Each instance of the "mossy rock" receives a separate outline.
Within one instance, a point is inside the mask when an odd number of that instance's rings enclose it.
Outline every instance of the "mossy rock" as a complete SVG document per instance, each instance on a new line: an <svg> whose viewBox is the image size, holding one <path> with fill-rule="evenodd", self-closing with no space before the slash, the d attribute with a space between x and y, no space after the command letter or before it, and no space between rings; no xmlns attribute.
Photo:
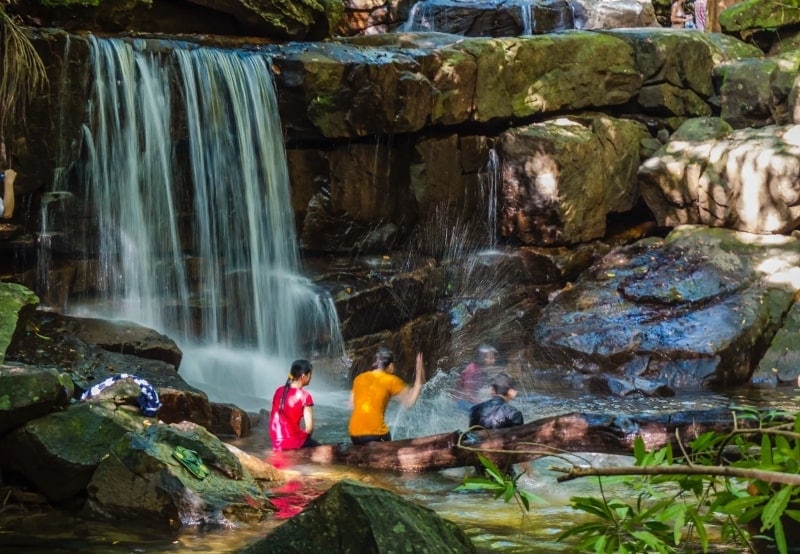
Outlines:
<svg viewBox="0 0 800 554"><path fill-rule="evenodd" d="M20 321L20 313L27 308L33 310L39 303L39 298L34 292L21 285L10 283L0 283L0 363L4 360L6 350L8 347Z"/></svg>
<svg viewBox="0 0 800 554"><path fill-rule="evenodd" d="M475 553L475 547L464 532L453 523L440 517L431 509L412 503L389 491L348 480L342 480L313 502L302 512L281 526L268 536L243 551L249 554L331 552L359 554L422 553Z"/></svg>
<svg viewBox="0 0 800 554"><path fill-rule="evenodd" d="M792 26L800 23L800 0L746 0L723 11L719 16L719 22L723 31L729 33L741 33L747 31L773 30L783 27Z"/></svg>

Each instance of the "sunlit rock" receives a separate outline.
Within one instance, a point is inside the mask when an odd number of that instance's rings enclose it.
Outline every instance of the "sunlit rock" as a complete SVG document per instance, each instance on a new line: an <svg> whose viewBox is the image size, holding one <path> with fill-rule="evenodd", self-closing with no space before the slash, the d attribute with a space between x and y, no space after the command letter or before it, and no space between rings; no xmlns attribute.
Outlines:
<svg viewBox="0 0 800 554"><path fill-rule="evenodd" d="M571 0L570 4L574 14L574 29L606 29L644 27L659 27L653 3L649 0Z"/></svg>
<svg viewBox="0 0 800 554"><path fill-rule="evenodd" d="M689 121L685 134L682 127L656 155L643 163L639 171L642 194L660 225L671 227L682 224L701 224L755 233L786 233L796 228L800 222L800 148L792 138L795 126L771 126L755 129L743 129L724 134L712 119ZM704 126L709 130L706 138L699 132Z"/></svg>
<svg viewBox="0 0 800 554"><path fill-rule="evenodd" d="M688 116L706 116L711 114L711 98L716 93L712 77L714 69L718 64L746 58L761 58L764 54L756 47L718 33L686 32L666 32L662 29L647 28L643 29L614 29L605 32L626 42L633 52L636 69L642 76L642 92L636 102L648 113Z"/></svg>
<svg viewBox="0 0 800 554"><path fill-rule="evenodd" d="M402 35L393 39L397 46L391 48L386 38L375 39L380 46L367 46L372 42L311 44L283 48L275 54L274 63L279 98L287 97L287 104L305 103L305 110L282 113L284 125L304 134L314 130L326 137L364 136L369 134L415 132L428 125L492 121L556 111L624 104L635 95L642 79L635 69L630 47L615 37L596 33L574 32L562 34L505 39L461 39L452 35L442 35L450 44L437 41L432 45L401 45Z"/></svg>
<svg viewBox="0 0 800 554"><path fill-rule="evenodd" d="M561 118L510 130L500 136L498 149L502 164L502 212L499 220L503 236L519 238L526 245L558 245L579 243L603 236L606 230L606 216L610 213L630 210L638 197L636 174L639 164L639 142L648 134L644 126L635 122L602 116L587 115L583 117Z"/></svg>

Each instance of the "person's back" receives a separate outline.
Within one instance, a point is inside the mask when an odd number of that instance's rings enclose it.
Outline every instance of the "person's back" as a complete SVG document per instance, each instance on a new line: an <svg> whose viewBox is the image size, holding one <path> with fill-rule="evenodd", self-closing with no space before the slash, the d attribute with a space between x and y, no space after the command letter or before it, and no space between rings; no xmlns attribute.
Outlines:
<svg viewBox="0 0 800 554"><path fill-rule="evenodd" d="M270 415L269 430L273 451L289 450L318 445L316 441L311 438L313 431L313 409L314 403L310 394L304 389L311 381L313 366L306 360L301 359L293 361L286 384L277 388L273 396Z"/></svg>
<svg viewBox="0 0 800 554"><path fill-rule="evenodd" d="M479 426L489 429L497 429L511 427L523 424L523 417L521 411L507 403L516 396L516 391L513 387L513 382L506 374L500 374L493 380L491 385L494 395L489 399L472 407L470 411L470 427Z"/></svg>
<svg viewBox="0 0 800 554"><path fill-rule="evenodd" d="M505 399L500 396L494 396L488 400L472 407L470 411L470 427L479 426L489 429L498 429L521 425L523 422L522 414L518 409L508 404Z"/></svg>
<svg viewBox="0 0 800 554"><path fill-rule="evenodd" d="M349 427L350 436L383 436L389 433L389 429L384 420L384 415L391 398L403 391L406 386L405 382L397 376L387 372L371 370L361 374L353 381L353 411Z"/></svg>
<svg viewBox="0 0 800 554"><path fill-rule="evenodd" d="M421 353L417 353L416 359L414 384L410 387L399 377L395 375L395 364L393 352L386 348L379 348L375 356L375 360L370 370L357 376L353 382L350 401L352 411L348 428L353 444L365 444L370 442L391 440L391 433L384 419L386 410L390 400L395 396L405 408L409 408L415 404L420 393L424 377L424 367Z"/></svg>

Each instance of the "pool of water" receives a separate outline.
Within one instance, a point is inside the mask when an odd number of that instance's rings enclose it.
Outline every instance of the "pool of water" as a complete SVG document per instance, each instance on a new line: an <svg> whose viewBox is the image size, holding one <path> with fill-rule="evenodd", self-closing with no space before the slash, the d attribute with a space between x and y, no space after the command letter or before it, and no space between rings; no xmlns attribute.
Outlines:
<svg viewBox="0 0 800 554"><path fill-rule="evenodd" d="M458 468L428 473L404 474L331 465L302 464L291 467L297 476L275 490L276 515L257 525L244 525L231 529L187 529L176 532L154 529L134 521L109 523L87 522L73 515L46 511L19 513L0 504L0 549L3 553L60 552L110 553L119 552L234 552L264 536L341 478L350 478L394 491L407 499L428 507L459 525L473 541L479 552L548 553L569 551L569 546L556 541L556 535L578 522L579 515L569 509L569 498L575 495L598 495L597 481L582 479L558 484L551 466L565 464L554 458L543 458L529 464L519 486L541 498L527 513L514 502L505 503L485 493L455 491L469 469ZM740 388L722 394L710 393L694 394L665 399L637 397L625 398L600 398L578 393L562 393L552 396L532 390L522 392L514 402L522 411L526 421L571 412L634 414L713 408L734 404L795 411L798 403L798 391L794 389L762 389ZM438 386L434 375L414 408L405 411L392 406L386 416L395 438L407 438L467 428L467 414L457 409L445 386ZM310 388L315 400L316 439L326 443L347 442L348 391L316 389ZM249 437L235 441L237 446L259 457L269 459L269 440L264 428L259 426ZM581 456L596 465L628 464L627 456L595 455ZM629 491L609 489L606 493L626 495Z"/></svg>

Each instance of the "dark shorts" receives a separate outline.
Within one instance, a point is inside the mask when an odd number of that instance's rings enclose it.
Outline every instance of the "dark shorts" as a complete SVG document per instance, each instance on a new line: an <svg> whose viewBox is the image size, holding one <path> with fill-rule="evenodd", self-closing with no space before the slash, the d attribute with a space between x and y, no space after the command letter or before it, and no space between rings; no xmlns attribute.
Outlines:
<svg viewBox="0 0 800 554"><path fill-rule="evenodd" d="M351 436L351 440L354 445L359 445L366 444L372 442L384 442L391 441L391 436L389 432L384 435L373 435Z"/></svg>
<svg viewBox="0 0 800 554"><path fill-rule="evenodd" d="M308 437L305 441L301 447L302 448L313 447L320 446L320 443L310 437Z"/></svg>

